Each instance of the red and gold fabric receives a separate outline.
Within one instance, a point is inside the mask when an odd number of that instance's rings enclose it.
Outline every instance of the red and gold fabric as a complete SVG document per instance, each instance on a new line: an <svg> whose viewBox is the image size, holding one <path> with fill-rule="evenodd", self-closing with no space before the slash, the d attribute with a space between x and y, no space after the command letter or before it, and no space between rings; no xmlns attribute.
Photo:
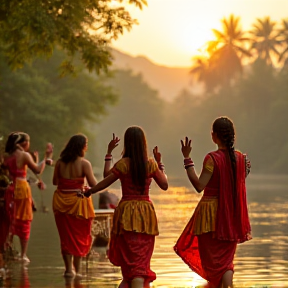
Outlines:
<svg viewBox="0 0 288 288"><path fill-rule="evenodd" d="M232 174L232 170L229 156L225 150L218 150L208 154L205 158L203 164L204 168L213 173L209 182L204 190L204 194L197 206L191 218L174 247L175 251L190 268L198 274L216 287L219 285L223 275L226 271L234 269L233 260L237 244L251 239L251 230L248 213L246 197L245 175L246 171L246 164L244 155L236 150L236 169L237 173L236 192L236 199L233 201L233 183L231 179Z"/></svg>
<svg viewBox="0 0 288 288"><path fill-rule="evenodd" d="M26 165L23 169L17 169L16 156L10 156L5 159L5 164L8 168L9 172L12 182L8 187L5 194L5 198L6 212L9 218L10 227L10 231L13 235L17 235L20 239L28 240L30 236L31 224L33 218L32 203L32 195L30 186L26 179L27 171Z"/></svg>
<svg viewBox="0 0 288 288"><path fill-rule="evenodd" d="M141 191L133 184L130 171L130 162L129 158L123 158L115 164L111 171L120 179L122 188L122 199L116 208L114 213L112 230L108 256L110 261L115 265L121 267L122 274L124 279L129 282L138 277L144 278L146 284L156 280L156 274L150 268L150 262L154 248L155 236L159 234L157 218L153 204L149 197L149 193L150 185L153 179L157 180L161 173L156 162L152 159L147 160L147 176L144 191Z"/></svg>
<svg viewBox="0 0 288 288"><path fill-rule="evenodd" d="M53 200L53 209L56 223L60 238L62 254L68 254L81 257L86 256L90 249L92 241L91 232L91 228L92 222L95 216L92 200L92 198L80 197L77 196L77 192L83 190L84 178L72 179L66 179L60 178L57 189L54 193Z"/></svg>

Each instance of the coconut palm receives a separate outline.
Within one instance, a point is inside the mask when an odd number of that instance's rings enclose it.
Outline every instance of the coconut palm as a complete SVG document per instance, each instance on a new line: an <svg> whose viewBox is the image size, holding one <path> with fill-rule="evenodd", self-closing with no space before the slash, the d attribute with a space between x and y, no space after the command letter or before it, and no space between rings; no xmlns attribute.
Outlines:
<svg viewBox="0 0 288 288"><path fill-rule="evenodd" d="M233 80L236 74L242 72L242 58L246 56L251 56L251 54L245 47L245 45L249 39L245 37L244 33L240 25L240 17L235 17L232 13L228 19L224 18L221 20L223 32L215 29L212 30L217 40L209 41L207 45L207 51L210 55L209 62L209 69L212 70L213 74L217 75L216 77L220 81L219 84L226 85L230 86L232 78Z"/></svg>
<svg viewBox="0 0 288 288"><path fill-rule="evenodd" d="M288 64L288 20L282 20L282 28L280 29L279 38L282 44L282 47L283 49L279 56L279 61L280 63L283 59L284 64Z"/></svg>
<svg viewBox="0 0 288 288"><path fill-rule="evenodd" d="M211 91L217 86L217 79L216 75L213 75L212 70L210 66L210 62L208 58L201 56L196 56L192 58L193 63L192 67L190 71L191 74L195 75L196 80L205 84L205 86L206 90L210 92Z"/></svg>
<svg viewBox="0 0 288 288"><path fill-rule="evenodd" d="M280 54L276 47L281 45L281 41L279 39L279 33L276 29L276 22L271 21L269 16L262 19L257 19L253 25L253 29L249 32L252 34L252 44L251 48L256 50L259 57L265 60L267 64L272 64L272 59L273 55L279 56Z"/></svg>

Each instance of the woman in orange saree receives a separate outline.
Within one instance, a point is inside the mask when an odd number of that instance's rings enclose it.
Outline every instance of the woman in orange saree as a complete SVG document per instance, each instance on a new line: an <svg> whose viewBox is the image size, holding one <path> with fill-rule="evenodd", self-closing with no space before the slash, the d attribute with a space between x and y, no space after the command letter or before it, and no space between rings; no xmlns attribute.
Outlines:
<svg viewBox="0 0 288 288"><path fill-rule="evenodd" d="M80 270L81 257L86 256L90 249L92 243L91 230L92 222L95 216L92 199L84 198L82 193L87 187L85 181L91 186L96 185L96 180L94 176L91 164L88 160L84 158L86 152L88 148L88 138L80 133L71 137L66 146L60 154L60 159L56 162L53 179L53 185L58 185L53 197L53 209L56 223L60 238L62 255L65 266L64 277L74 277L73 265L77 278L81 277Z"/></svg>
<svg viewBox="0 0 288 288"><path fill-rule="evenodd" d="M52 156L52 148L47 143L47 148L45 152L44 160L38 164L38 153L34 151L37 161L35 162L29 152L30 144L30 138L28 134L21 132L14 132L9 135L6 144L5 149L4 164L8 170L11 183L8 187L5 193L5 201L6 211L9 221L9 231L11 235L11 239L15 235L19 236L21 247L21 253L20 260L30 262L27 256L28 241L30 236L31 222L33 218L32 207L32 199L31 190L26 178L27 172L27 168L29 168L36 174L41 174L45 167L46 158Z"/></svg>
<svg viewBox="0 0 288 288"><path fill-rule="evenodd" d="M175 251L190 268L200 276L208 281L210 287L232 287L234 267L233 262L237 244L251 239L251 229L249 220L246 196L246 192L245 179L250 168L250 163L242 153L234 150L234 145L235 133L232 121L226 117L220 117L214 121L212 129L212 140L217 144L218 149L207 154L204 160L202 172L199 177L196 174L193 162L189 156L191 151L191 141L186 137L184 143L181 139L182 147L182 153L184 157L184 164L189 180L197 191L200 192L204 189L204 194L197 206L191 218L174 247Z"/></svg>

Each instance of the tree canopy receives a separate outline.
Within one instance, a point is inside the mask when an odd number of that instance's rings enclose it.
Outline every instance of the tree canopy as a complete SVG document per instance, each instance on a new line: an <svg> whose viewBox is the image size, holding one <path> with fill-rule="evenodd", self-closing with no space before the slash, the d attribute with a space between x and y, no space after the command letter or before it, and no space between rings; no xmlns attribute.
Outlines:
<svg viewBox="0 0 288 288"><path fill-rule="evenodd" d="M51 57L55 46L66 52L66 58L62 62L61 67L64 72L73 72L74 68L72 58L78 53L86 68L90 71L96 71L97 73L106 68L111 62L111 56L106 46L112 39L116 39L125 29L129 30L137 21L133 19L123 4L129 3L141 9L143 5L147 5L146 0L131 0L127 1L119 0L114 0L112 5L111 0L9 0L0 0L0 50L2 50L6 61L12 69L22 68L24 64L39 56Z"/></svg>

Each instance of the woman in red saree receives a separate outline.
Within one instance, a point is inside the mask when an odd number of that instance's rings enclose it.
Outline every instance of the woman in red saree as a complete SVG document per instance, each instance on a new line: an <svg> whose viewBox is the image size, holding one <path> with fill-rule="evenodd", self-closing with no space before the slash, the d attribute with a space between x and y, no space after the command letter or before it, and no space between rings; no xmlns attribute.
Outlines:
<svg viewBox="0 0 288 288"><path fill-rule="evenodd" d="M5 193L5 201L6 211L9 222L9 231L11 235L11 239L15 234L20 238L21 250L20 260L30 262L27 256L28 241L30 236L31 222L33 218L32 207L32 199L31 190L26 178L27 168L29 168L36 174L41 174L45 167L46 158L51 156L52 152L52 148L47 143L47 148L45 152L44 160L38 164L38 153L34 151L37 161L35 162L29 152L30 144L30 138L28 134L21 132L12 132L9 136L6 143L5 149L4 164L8 170L10 179L12 182L8 187Z"/></svg>
<svg viewBox="0 0 288 288"><path fill-rule="evenodd" d="M118 145L119 139L113 135L113 139L109 142L107 154L105 158L104 175L106 178L84 194L87 197L106 188L120 178L122 189L122 198L115 210L113 220L113 224L109 249L109 260L115 265L121 267L123 278L119 288L138 288L149 287L149 283L156 279L156 275L150 268L150 262L154 248L155 236L159 234L157 220L154 208L149 196L149 189L153 178L160 188L164 190L168 189L167 177L164 171L164 166L161 162L161 155L158 151L157 145L153 150L154 157L156 161L148 158L146 140L144 132L140 127L132 126L126 130L124 138L124 149L122 159L117 162L111 170L112 151Z"/></svg>
<svg viewBox="0 0 288 288"><path fill-rule="evenodd" d="M217 144L218 149L207 154L204 160L202 171L198 178L194 168L194 164L190 157L191 147L191 141L186 137L184 143L181 139L182 149L182 153L184 157L184 164L189 180L197 191L200 192L204 189L204 194L197 206L191 218L174 247L175 251L192 270L208 281L210 287L232 287L234 267L233 260L237 244L251 239L251 230L248 213L247 205L245 180L250 168L250 163L242 153L234 150L234 145L235 133L232 121L226 117L220 117L214 121L212 129L212 140Z"/></svg>
<svg viewBox="0 0 288 288"><path fill-rule="evenodd" d="M87 137L81 134L73 135L60 155L60 159L56 162L53 179L53 185L57 185L57 189L54 194L53 199L53 209L56 223L60 238L62 255L65 266L64 277L74 277L73 265L77 276L81 278L80 269L81 257L86 256L90 249L92 240L91 233L91 228L92 222L95 216L92 199L83 198L83 193L86 186L85 180L91 186L96 185L96 180L94 176L91 164L88 160L84 158L86 152L88 148L88 142Z"/></svg>

